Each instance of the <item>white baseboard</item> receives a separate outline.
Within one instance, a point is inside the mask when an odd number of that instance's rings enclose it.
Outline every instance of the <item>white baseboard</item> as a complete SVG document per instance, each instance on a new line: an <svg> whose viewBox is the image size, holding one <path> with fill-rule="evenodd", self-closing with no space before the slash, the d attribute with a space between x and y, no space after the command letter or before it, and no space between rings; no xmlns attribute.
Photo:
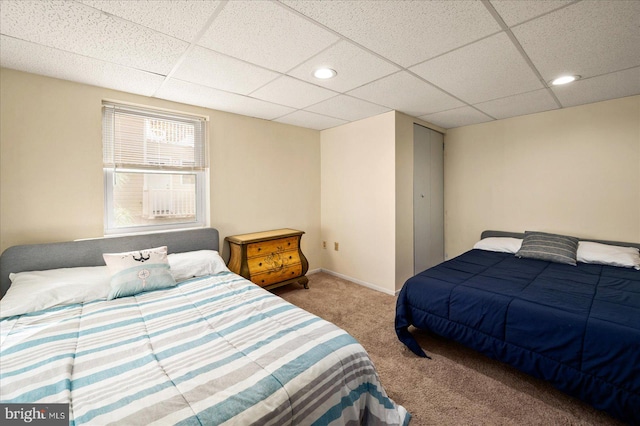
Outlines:
<svg viewBox="0 0 640 426"><path fill-rule="evenodd" d="M320 268L315 268L317 269L309 270L307 271L306 275L309 275L321 272L324 271Z"/></svg>
<svg viewBox="0 0 640 426"><path fill-rule="evenodd" d="M398 291L393 292L389 290L367 282L350 277L324 268L320 268L319 270L313 270L319 272L323 272L355 283L374 290L390 295L395 296L400 292Z"/></svg>

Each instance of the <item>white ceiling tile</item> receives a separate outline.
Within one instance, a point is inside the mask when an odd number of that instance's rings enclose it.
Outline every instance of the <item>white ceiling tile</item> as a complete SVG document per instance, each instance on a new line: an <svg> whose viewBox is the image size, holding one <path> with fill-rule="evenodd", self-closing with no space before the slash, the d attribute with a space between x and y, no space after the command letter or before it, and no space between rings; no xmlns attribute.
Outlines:
<svg viewBox="0 0 640 426"><path fill-rule="evenodd" d="M307 108L305 110L322 114L328 116L343 119L349 121L354 121L386 112L391 108L387 108L345 95L339 95Z"/></svg>
<svg viewBox="0 0 640 426"><path fill-rule="evenodd" d="M90 57L138 69L166 75L188 47L188 43L104 13L81 3L63 1L3 1L2 13L0 19L0 26L2 34Z"/></svg>
<svg viewBox="0 0 640 426"><path fill-rule="evenodd" d="M546 13L567 5L576 0L491 0L490 2L508 26L513 26Z"/></svg>
<svg viewBox="0 0 640 426"><path fill-rule="evenodd" d="M95 8L130 21L175 37L188 42L192 42L194 38L204 25L220 3L216 0L138 0L134 1L128 0L78 0L81 2Z"/></svg>
<svg viewBox="0 0 640 426"><path fill-rule="evenodd" d="M411 68L413 72L461 99L471 104L539 89L544 87L505 33L500 33L436 58Z"/></svg>
<svg viewBox="0 0 640 426"><path fill-rule="evenodd" d="M230 93L199 85L170 78L156 94L156 97L182 103L200 106L217 110L224 111L270 120L292 112L295 109L273 104L241 95Z"/></svg>
<svg viewBox="0 0 640 426"><path fill-rule="evenodd" d="M228 3L198 43L203 46L280 72L285 72L337 41L338 37L274 2L236 0Z"/></svg>
<svg viewBox="0 0 640 426"><path fill-rule="evenodd" d="M346 41L341 41L294 69L288 74L301 79L340 92L345 92L382 77L401 70L398 67ZM336 70L338 76L327 80L321 80L313 77L312 72L321 67L326 67Z"/></svg>
<svg viewBox="0 0 640 426"><path fill-rule="evenodd" d="M3 67L47 76L141 95L150 96L158 89L164 80L164 77L71 53L32 43L0 35L0 66Z"/></svg>
<svg viewBox="0 0 640 426"><path fill-rule="evenodd" d="M419 117L420 119L447 129L486 122L492 120L491 118L469 106L440 112Z"/></svg>
<svg viewBox="0 0 640 426"><path fill-rule="evenodd" d="M567 73L590 77L640 65L640 31L638 27L640 20L640 1L583 1L513 28L513 32L538 70L547 81Z"/></svg>
<svg viewBox="0 0 640 426"><path fill-rule="evenodd" d="M273 80L277 78L280 74L201 47L195 46L189 53L173 75L176 78L210 87L242 94L247 94Z"/></svg>
<svg viewBox="0 0 640 426"><path fill-rule="evenodd" d="M546 111L559 108L556 102L546 89L541 89L535 91L529 92L481 103L475 104L474 107L495 118L500 119Z"/></svg>
<svg viewBox="0 0 640 426"><path fill-rule="evenodd" d="M326 89L286 76L281 77L250 94L251 96L263 100L300 109L312 105L336 95L336 93Z"/></svg>
<svg viewBox="0 0 640 426"><path fill-rule="evenodd" d="M499 26L481 2L457 1L397 1L393 0L367 1L346 0L338 1L283 0L284 3L352 40L380 54L405 67L413 65L493 33L500 30Z"/></svg>
<svg viewBox="0 0 640 426"><path fill-rule="evenodd" d="M0 0L0 66L143 95L149 95L270 120L281 119L300 126L321 129L395 109L449 127L554 109L559 99L563 107L640 94L640 1L610 0L485 0L481 1L359 0L264 0ZM550 88L530 69L489 11L501 16L546 82L561 73L579 74L583 78L572 85ZM338 77L324 82L311 77L311 71L321 64L337 69ZM163 77L173 73L167 82Z"/></svg>
<svg viewBox="0 0 640 426"><path fill-rule="evenodd" d="M563 106L567 107L596 102L640 94L640 67L636 67L630 69L591 78L577 81L573 83L561 86L554 86L552 89Z"/></svg>
<svg viewBox="0 0 640 426"><path fill-rule="evenodd" d="M296 111L292 113L274 120L275 121L287 124L319 130L323 130L329 128L338 126L347 123L347 121L342 120L317 114L305 111Z"/></svg>
<svg viewBox="0 0 640 426"><path fill-rule="evenodd" d="M411 116L418 116L462 106L463 103L406 72L402 71L348 92L349 95L400 111Z"/></svg>

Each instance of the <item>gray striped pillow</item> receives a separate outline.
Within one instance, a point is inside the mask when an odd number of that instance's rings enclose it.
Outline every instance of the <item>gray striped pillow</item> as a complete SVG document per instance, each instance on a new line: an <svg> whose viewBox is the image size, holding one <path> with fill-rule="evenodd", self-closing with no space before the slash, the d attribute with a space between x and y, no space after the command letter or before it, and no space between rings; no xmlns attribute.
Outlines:
<svg viewBox="0 0 640 426"><path fill-rule="evenodd" d="M561 235L540 232L526 231L521 247L515 255L516 257L543 260L576 266L577 249L579 240L573 237Z"/></svg>

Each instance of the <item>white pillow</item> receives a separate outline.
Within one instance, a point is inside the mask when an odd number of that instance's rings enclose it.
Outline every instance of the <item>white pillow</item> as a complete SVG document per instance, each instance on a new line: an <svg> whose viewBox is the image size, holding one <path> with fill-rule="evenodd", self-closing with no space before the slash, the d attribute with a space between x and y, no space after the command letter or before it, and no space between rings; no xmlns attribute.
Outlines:
<svg viewBox="0 0 640 426"><path fill-rule="evenodd" d="M170 272L170 268L167 257L167 246L120 253L104 253L103 257L112 275L111 280L111 290L108 296L108 300L130 296L147 291L156 290L175 286L176 282Z"/></svg>
<svg viewBox="0 0 640 426"><path fill-rule="evenodd" d="M11 273L9 277L12 283L6 294L0 301L0 317L7 317L41 310L51 307L106 299L110 290L110 281L111 277L109 269L105 266L97 266L95 267L86 267L64 268L40 271L32 271L16 273Z"/></svg>
<svg viewBox="0 0 640 426"><path fill-rule="evenodd" d="M168 255L168 259L171 269L171 273L177 283L191 278L216 274L225 271L229 271L224 261L216 250L201 250L181 253L173 253Z"/></svg>
<svg viewBox="0 0 640 426"><path fill-rule="evenodd" d="M520 248L522 244L523 239L508 237L490 237L482 239L473 246L474 249L479 249L489 251L509 253L515 254Z"/></svg>
<svg viewBox="0 0 640 426"><path fill-rule="evenodd" d="M640 270L640 249L632 247L625 247L599 243L594 242L580 241L578 246L577 255L577 261L585 263L600 264L614 266L633 268Z"/></svg>

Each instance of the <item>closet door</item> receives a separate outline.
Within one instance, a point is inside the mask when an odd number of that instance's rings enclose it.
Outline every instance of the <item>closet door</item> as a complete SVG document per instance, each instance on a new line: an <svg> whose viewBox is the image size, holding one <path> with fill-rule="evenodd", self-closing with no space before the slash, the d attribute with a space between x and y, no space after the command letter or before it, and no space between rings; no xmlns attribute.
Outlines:
<svg viewBox="0 0 640 426"><path fill-rule="evenodd" d="M414 273L419 273L430 267L440 263L444 260L444 198L443 153L444 149L443 140L443 135L430 129L414 124L414 191L413 195L414 203Z"/></svg>

